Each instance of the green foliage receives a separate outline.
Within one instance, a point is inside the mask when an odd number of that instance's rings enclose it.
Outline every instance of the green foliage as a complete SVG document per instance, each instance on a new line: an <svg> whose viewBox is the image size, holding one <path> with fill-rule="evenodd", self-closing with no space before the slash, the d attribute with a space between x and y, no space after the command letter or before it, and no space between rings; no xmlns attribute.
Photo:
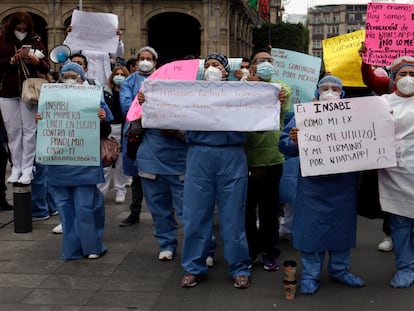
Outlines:
<svg viewBox="0 0 414 311"><path fill-rule="evenodd" d="M275 24L265 23L258 27L253 30L253 39L254 49L269 47L269 33L270 35L270 46L274 48L279 48L286 49L303 53L308 53L309 41L309 31L304 25L300 23L296 24L287 23L281 22L283 23ZM270 26L270 32L268 31Z"/></svg>

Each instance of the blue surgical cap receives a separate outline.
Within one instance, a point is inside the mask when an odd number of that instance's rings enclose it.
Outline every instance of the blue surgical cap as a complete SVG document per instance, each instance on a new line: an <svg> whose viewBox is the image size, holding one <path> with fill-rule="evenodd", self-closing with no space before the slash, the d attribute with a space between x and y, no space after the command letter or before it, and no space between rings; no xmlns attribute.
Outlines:
<svg viewBox="0 0 414 311"><path fill-rule="evenodd" d="M345 95L345 93L342 89L342 82L338 77L331 75L327 75L320 80L317 85L317 88L314 93L314 97L318 99L319 99L319 94L320 96L319 89L320 87L326 84L337 85L339 88L340 86L341 92L340 96L342 99Z"/></svg>
<svg viewBox="0 0 414 311"><path fill-rule="evenodd" d="M70 62L66 64L61 68L61 73L64 73L69 71L73 71L79 74L83 82L84 80L85 82L86 78L85 73L82 67L78 64L74 62Z"/></svg>

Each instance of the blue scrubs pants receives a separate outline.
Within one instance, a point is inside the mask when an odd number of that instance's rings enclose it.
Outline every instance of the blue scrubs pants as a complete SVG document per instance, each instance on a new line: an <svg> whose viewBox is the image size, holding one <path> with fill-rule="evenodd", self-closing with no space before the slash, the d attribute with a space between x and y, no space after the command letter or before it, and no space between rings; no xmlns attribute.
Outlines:
<svg viewBox="0 0 414 311"><path fill-rule="evenodd" d="M203 275L207 273L208 268L205 261L212 247L212 232L214 220L214 212L215 202L217 202L220 232L220 236L224 247L224 256L229 268L230 275L234 278L239 275L250 276L250 271L248 267L250 262L245 227L245 218L247 183L247 163L244 148L240 146L221 146L191 145L188 150L184 192L184 208L183 212L184 236L182 259L181 263L185 272L195 275Z"/></svg>
<svg viewBox="0 0 414 311"><path fill-rule="evenodd" d="M61 258L65 260L78 259L91 254L102 254L106 252L106 248L103 245L103 236L105 217L104 198L102 193L97 189L96 185L83 185L81 186L49 186L50 191L54 195L56 204L57 204L63 228L62 243L62 253Z"/></svg>
<svg viewBox="0 0 414 311"><path fill-rule="evenodd" d="M152 216L155 227L154 235L160 246L160 251L169 251L176 252L177 242L176 235L178 227L175 216L182 222L183 192L184 183L178 175L157 175L155 180L147 178L141 177L141 181L144 195L147 206Z"/></svg>

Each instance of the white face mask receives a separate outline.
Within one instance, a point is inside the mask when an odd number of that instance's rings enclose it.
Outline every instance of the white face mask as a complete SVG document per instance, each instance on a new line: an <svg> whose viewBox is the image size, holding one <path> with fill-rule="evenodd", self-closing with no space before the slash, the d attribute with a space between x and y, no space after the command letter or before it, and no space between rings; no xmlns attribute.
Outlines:
<svg viewBox="0 0 414 311"><path fill-rule="evenodd" d="M27 32L21 32L16 30L15 29L14 34L19 41L21 41L27 36Z"/></svg>
<svg viewBox="0 0 414 311"><path fill-rule="evenodd" d="M397 88L402 94L407 95L414 93L414 78L410 76L405 76L397 81Z"/></svg>
<svg viewBox="0 0 414 311"><path fill-rule="evenodd" d="M78 80L74 79L62 79L62 81L63 83L74 84L78 83Z"/></svg>
<svg viewBox="0 0 414 311"><path fill-rule="evenodd" d="M138 64L139 70L143 72L147 72L151 71L154 67L154 66L153 62L146 60L140 60Z"/></svg>
<svg viewBox="0 0 414 311"><path fill-rule="evenodd" d="M242 76L241 80L246 80L247 76L248 77L250 73L248 69L244 68L241 69L242 72Z"/></svg>
<svg viewBox="0 0 414 311"><path fill-rule="evenodd" d="M340 94L339 92L335 92L330 88L326 91L321 92L319 96L319 100L325 100L340 99Z"/></svg>
<svg viewBox="0 0 414 311"><path fill-rule="evenodd" d="M211 66L206 69L205 68L204 76L206 81L221 81L222 79L222 71L218 68Z"/></svg>

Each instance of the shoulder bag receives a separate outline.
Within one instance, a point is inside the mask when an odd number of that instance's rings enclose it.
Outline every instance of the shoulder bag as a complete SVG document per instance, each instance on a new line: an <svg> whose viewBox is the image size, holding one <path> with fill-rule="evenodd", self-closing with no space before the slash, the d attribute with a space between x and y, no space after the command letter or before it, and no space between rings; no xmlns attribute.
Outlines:
<svg viewBox="0 0 414 311"><path fill-rule="evenodd" d="M46 79L38 77L30 77L30 73L27 67L23 61L20 61L25 78L23 82L22 87L21 97L24 102L28 104L32 104L34 105L38 104L40 93L43 84L48 82Z"/></svg>

